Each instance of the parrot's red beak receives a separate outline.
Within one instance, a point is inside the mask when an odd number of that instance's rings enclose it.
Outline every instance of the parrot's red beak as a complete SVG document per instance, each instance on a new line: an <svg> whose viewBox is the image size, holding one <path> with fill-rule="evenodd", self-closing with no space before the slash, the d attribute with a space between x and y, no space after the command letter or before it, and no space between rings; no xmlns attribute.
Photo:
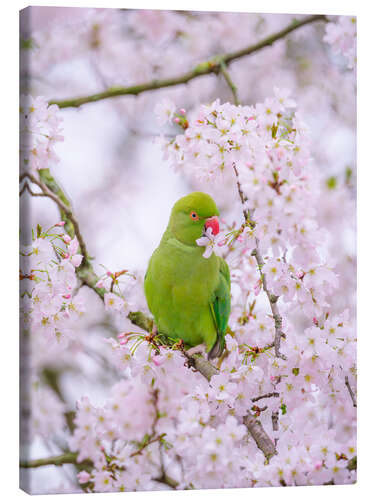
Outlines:
<svg viewBox="0 0 375 500"><path fill-rule="evenodd" d="M219 232L220 230L218 217L216 216L214 216L207 219L206 218L205 229L206 231L209 227L210 228L212 229L212 233L215 237Z"/></svg>

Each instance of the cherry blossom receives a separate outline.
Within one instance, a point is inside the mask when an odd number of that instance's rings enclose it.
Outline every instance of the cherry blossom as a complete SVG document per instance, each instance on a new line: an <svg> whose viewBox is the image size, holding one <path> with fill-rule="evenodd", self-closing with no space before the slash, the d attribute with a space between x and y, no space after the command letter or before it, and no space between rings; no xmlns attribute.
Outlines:
<svg viewBox="0 0 375 500"><path fill-rule="evenodd" d="M217 249L225 244L225 236L219 233L215 236L211 227L209 227L202 237L197 239L196 242L198 246L205 246L206 248L203 254L203 258L209 258L212 254L217 252Z"/></svg>
<svg viewBox="0 0 375 500"><path fill-rule="evenodd" d="M86 255L69 223L58 222L49 229L36 225L21 246L21 345L25 374L32 387L22 402L22 413L30 415L30 429L22 429L36 447L43 443L53 456L65 450L76 460L75 487L90 492L311 485L355 483L356 474L356 392L355 249L350 254L342 249L355 232L352 165L341 178L338 148L326 141L321 132L354 128L355 76L352 71L344 71L330 50L343 56L349 69L355 68L356 22L343 15L327 23L324 38L313 26L230 66L229 71L238 89L239 106L229 87L218 91L217 81L225 84L220 71L178 86L102 103L104 112L118 114L116 125L127 125L155 136L168 166L192 188L211 192L224 216L218 236L210 228L196 241L206 259L214 253L227 259L231 277L231 309L224 356L212 362L218 371L208 378L190 365L178 339L165 339L155 329L143 295L144 268L134 269L125 261L108 263ZM81 65L91 75L92 93L117 85L134 85L182 74L216 54L225 53L259 42L259 32L267 36L289 23L294 16L261 15L148 11L84 10L62 26L44 26L30 35L32 63L26 79L48 97L21 96L21 170L37 174L47 167L53 172L59 160L54 146L62 140L62 112L48 101L68 92L57 75L65 63ZM267 458L243 418L253 417L278 452ZM140 192L130 183L127 192L109 176L108 192L117 194L128 211ZM121 245L121 257L127 259L122 239L117 237L125 221L114 226L113 248ZM86 82L76 81L70 90L76 95L87 93ZM281 323L280 354L276 355L276 326ZM53 95L38 82L42 75L51 86ZM103 210L103 228L114 215ZM337 88L344 91L346 99L337 99ZM102 223L95 218L96 232ZM295 72L284 69L295 64Z"/></svg>

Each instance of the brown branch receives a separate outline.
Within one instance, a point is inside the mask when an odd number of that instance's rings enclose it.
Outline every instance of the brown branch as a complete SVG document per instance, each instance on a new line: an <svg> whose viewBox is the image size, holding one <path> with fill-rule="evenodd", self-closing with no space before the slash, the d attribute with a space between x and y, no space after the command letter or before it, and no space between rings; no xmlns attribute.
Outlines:
<svg viewBox="0 0 375 500"><path fill-rule="evenodd" d="M101 299L104 299L105 289L96 287L96 284L99 280L99 276L97 276L91 264L89 255L76 218L72 210L69 200L48 169L39 170L39 179L32 174L28 172L23 173L20 177L20 182L27 178L41 189L43 194L51 199L56 204L59 209L61 218L65 221L65 230L72 238L76 236L79 243L80 251L83 256L82 264L76 270L77 275L82 282L94 290L98 294Z"/></svg>
<svg viewBox="0 0 375 500"><path fill-rule="evenodd" d="M103 92L76 98L61 100L51 100L49 104L57 104L60 108L73 107L78 107L86 103L95 102L105 99L128 95L138 95L144 92L188 83L191 80L201 76L213 73L219 73L222 62L227 65L240 58L253 54L264 48L272 45L276 42L302 26L319 21L328 21L325 15L311 15L299 20L294 20L285 28L267 37L261 41L253 45L247 46L240 50L225 54L217 55L210 60L201 63L191 70L184 74L176 77L162 80L155 80L142 84L126 87L112 87Z"/></svg>
<svg viewBox="0 0 375 500"><path fill-rule="evenodd" d="M41 190L43 194L53 200L59 208L61 212L62 211L72 224L74 229L74 233L77 238L80 247L80 251L83 256L83 263L88 262L89 258L86 247L85 243L81 234L78 222L74 216L70 206L67 204L48 187L43 181L43 174L41 174L39 179L32 174L27 172L23 174L20 178L22 180L26 177L34 184L38 186Z"/></svg>
<svg viewBox="0 0 375 500"><path fill-rule="evenodd" d="M280 345L281 337L285 338L285 335L282 330L282 318L279 311L277 304L278 297L270 293L267 286L267 282L265 274L262 273L262 269L264 265L264 261L259 251L259 242L256 237L256 246L252 253L255 258L257 262L259 271L261 276L263 288L268 298L275 326L275 335L274 340L275 356L282 359L287 360L286 356L280 352Z"/></svg>
<svg viewBox="0 0 375 500"><path fill-rule="evenodd" d="M357 456L355 456L351 458L348 463L347 468L350 471L357 470Z"/></svg>
<svg viewBox="0 0 375 500"><path fill-rule="evenodd" d="M152 479L155 481L165 484L173 489L176 489L179 484L179 483L168 475L164 473L163 475Z"/></svg>
<svg viewBox="0 0 375 500"><path fill-rule="evenodd" d="M279 430L279 412L277 411L273 411L272 414L271 418L272 422L273 431L275 432Z"/></svg>
<svg viewBox="0 0 375 500"><path fill-rule="evenodd" d="M31 460L27 461L20 461L20 468L36 468L50 465L61 466L65 464L72 464L77 465L77 458L78 454L69 452L56 456L52 456L47 458ZM92 461L86 460L87 465L93 466Z"/></svg>
<svg viewBox="0 0 375 500"><path fill-rule="evenodd" d="M237 88L232 79L227 69L227 67L224 61L221 61L220 66L220 70L225 80L233 95L234 103L235 105L239 105L239 101L238 97Z"/></svg>
<svg viewBox="0 0 375 500"><path fill-rule="evenodd" d="M282 331L282 319L277 304L278 297L270 293L267 286L266 276L261 272L264 265L264 261L259 250L259 242L258 238L255 238L255 247L252 253L257 262L262 281L263 289L267 295L275 325L275 335L274 340L275 356L286 360L286 356L280 352L280 343L281 337L285 338L285 335ZM247 198L243 192L239 177L238 170L235 163L233 163L233 168L235 173L238 193L241 201L244 219L245 219L245 225L254 226L254 222L252 221L254 209L250 211L246 206Z"/></svg>
<svg viewBox="0 0 375 500"><path fill-rule="evenodd" d="M194 354L191 356L186 353L186 351L182 351L184 355L188 361L188 366L193 368L199 372L210 382L212 376L219 374L219 370L206 360L205 360L203 356L199 354Z"/></svg>
<svg viewBox="0 0 375 500"><path fill-rule="evenodd" d="M25 183L19 193L20 198L21 197L23 193L27 191L31 196L36 197L46 197L47 195L43 193L36 193L32 191L30 187L28 182L25 182Z"/></svg>
<svg viewBox="0 0 375 500"><path fill-rule="evenodd" d="M252 398L252 402L256 402L264 398L279 397L280 394L277 392L269 392L271 393L264 394L257 397Z"/></svg>
<svg viewBox="0 0 375 500"><path fill-rule="evenodd" d="M163 433L161 434L156 436L151 438L151 437L143 444L142 444L140 448L131 454L130 453L130 457L133 457L142 454L143 450L151 444L160 441L166 434L167 433Z"/></svg>
<svg viewBox="0 0 375 500"><path fill-rule="evenodd" d="M78 223L75 218L70 207L66 202L66 198L63 192L49 172L45 176L50 186L54 188L54 192L45 184L37 179L32 175L28 173L21 175L20 180L27 177L33 182L41 188L44 193L50 197L65 214L68 219L72 224L72 234L74 237L74 231L79 230ZM260 422L250 415L246 418L246 425L257 444L264 454L268 461L276 452L275 448L272 442L265 432ZM91 288L104 300L105 289L100 289L95 286L99 279L95 273L87 257L84 266L80 266L77 271L77 274L84 283ZM217 374L220 372L199 354L189 356L184 350L183 352L190 365L198 371L209 381L213 375ZM132 323L149 332L152 332L153 324L153 320L149 318L143 313L138 311L128 313L128 318ZM82 240L84 249L87 249L79 231L80 237L78 241ZM47 465L42 462L41 465Z"/></svg>
<svg viewBox="0 0 375 500"><path fill-rule="evenodd" d="M253 416L249 414L242 419L244 424L255 441L258 447L263 453L267 461L268 462L273 456L277 454L276 448L272 440L267 434L264 429L260 421Z"/></svg>
<svg viewBox="0 0 375 500"><path fill-rule="evenodd" d="M235 173L237 186L237 190L240 197L241 202L242 206L243 214L245 222L245 226L246 228L246 224L250 221L250 211L246 206L247 198L244 194L242 188L239 178L239 175L237 167L235 163L233 163L233 168Z"/></svg>
<svg viewBox="0 0 375 500"><path fill-rule="evenodd" d="M348 376L345 376L345 384L347 388L351 398L352 399L353 407L357 407L357 403L356 396L350 385Z"/></svg>

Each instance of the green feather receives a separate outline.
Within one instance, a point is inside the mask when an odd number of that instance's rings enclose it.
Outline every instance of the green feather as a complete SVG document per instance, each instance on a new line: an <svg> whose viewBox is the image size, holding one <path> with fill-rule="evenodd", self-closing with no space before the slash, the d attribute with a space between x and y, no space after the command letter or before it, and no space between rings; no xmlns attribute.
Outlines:
<svg viewBox="0 0 375 500"><path fill-rule="evenodd" d="M196 240L202 235L206 218L219 214L216 204L208 194L196 192L180 199L173 207L168 226L157 249L153 252L145 277L145 293L149 308L154 317L159 332L177 340L182 339L187 347L205 343L210 357L220 355L225 346L224 338L230 312L230 278L229 269L224 260L213 254L207 259L203 257L204 248L197 245ZM199 220L192 220L190 214L193 209L198 214Z"/></svg>
<svg viewBox="0 0 375 500"><path fill-rule="evenodd" d="M218 336L215 344L209 353L209 357L216 357L221 355L225 347L225 333L227 328L230 312L231 305L230 298L230 272L227 264L223 259L219 258L220 262L219 279L219 284L215 291L213 299L211 303L211 310L214 318Z"/></svg>

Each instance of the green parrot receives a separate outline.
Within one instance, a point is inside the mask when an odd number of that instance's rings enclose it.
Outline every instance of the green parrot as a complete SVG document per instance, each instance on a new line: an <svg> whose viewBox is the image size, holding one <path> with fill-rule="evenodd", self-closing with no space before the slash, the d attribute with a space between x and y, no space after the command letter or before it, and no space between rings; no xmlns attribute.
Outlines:
<svg viewBox="0 0 375 500"><path fill-rule="evenodd" d="M145 277L144 284L145 294L149 308L154 317L158 332L177 340L182 339L186 347L192 347L205 343L209 359L220 356L225 348L225 335L231 307L230 286L230 273L226 261L212 253L208 259L203 256L205 248L197 245L196 241L210 226L214 235L219 233L218 209L214 201L208 194L201 192L194 192L176 201L172 209L168 225L157 248L152 254Z"/></svg>

